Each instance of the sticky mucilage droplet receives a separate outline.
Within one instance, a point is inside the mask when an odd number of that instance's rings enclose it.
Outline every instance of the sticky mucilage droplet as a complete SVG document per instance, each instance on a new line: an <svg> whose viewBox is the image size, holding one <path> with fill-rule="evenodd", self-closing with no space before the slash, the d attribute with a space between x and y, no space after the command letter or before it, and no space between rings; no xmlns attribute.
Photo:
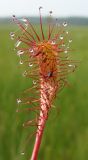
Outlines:
<svg viewBox="0 0 88 160"><path fill-rule="evenodd" d="M66 35L67 34L70 32L66 31Z"/></svg>
<svg viewBox="0 0 88 160"><path fill-rule="evenodd" d="M29 67L32 67L33 65L33 63L29 63Z"/></svg>
<svg viewBox="0 0 88 160"><path fill-rule="evenodd" d="M19 40L15 43L15 47L18 47L21 43L21 41Z"/></svg>
<svg viewBox="0 0 88 160"><path fill-rule="evenodd" d="M61 40L65 39L64 38L61 34L60 39Z"/></svg>
<svg viewBox="0 0 88 160"><path fill-rule="evenodd" d="M25 153L23 152L19 153L23 156Z"/></svg>
<svg viewBox="0 0 88 160"><path fill-rule="evenodd" d="M30 53L34 53L34 52L33 48L30 48L29 51Z"/></svg>
<svg viewBox="0 0 88 160"><path fill-rule="evenodd" d="M52 42L51 40L51 44L54 45L57 43L53 40Z"/></svg>
<svg viewBox="0 0 88 160"><path fill-rule="evenodd" d="M17 104L18 104L22 102L21 99L17 99Z"/></svg>
<svg viewBox="0 0 88 160"><path fill-rule="evenodd" d="M66 51L65 49L64 53L68 53L67 49Z"/></svg>
<svg viewBox="0 0 88 160"><path fill-rule="evenodd" d="M18 50L17 53L18 56L22 55L24 52L23 50Z"/></svg>
<svg viewBox="0 0 88 160"><path fill-rule="evenodd" d="M23 71L25 72L22 74L24 78L27 74L27 71Z"/></svg>
<svg viewBox="0 0 88 160"><path fill-rule="evenodd" d="M14 32L10 32L10 36L11 40L14 40L15 36L15 33Z"/></svg>
<svg viewBox="0 0 88 160"><path fill-rule="evenodd" d="M24 61L20 60L19 64L23 64L23 62Z"/></svg>
<svg viewBox="0 0 88 160"><path fill-rule="evenodd" d="M69 43L72 43L72 39L69 39Z"/></svg>
<svg viewBox="0 0 88 160"><path fill-rule="evenodd" d="M67 27L68 23L67 25L67 22L64 22L63 25L65 27Z"/></svg>
<svg viewBox="0 0 88 160"><path fill-rule="evenodd" d="M36 85L37 83L37 81L35 80L33 80L33 84Z"/></svg>

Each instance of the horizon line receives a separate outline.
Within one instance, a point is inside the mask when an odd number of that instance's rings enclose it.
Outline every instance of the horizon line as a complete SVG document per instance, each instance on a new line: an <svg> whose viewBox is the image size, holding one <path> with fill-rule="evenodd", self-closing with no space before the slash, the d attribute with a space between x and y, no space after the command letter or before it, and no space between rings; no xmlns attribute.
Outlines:
<svg viewBox="0 0 88 160"><path fill-rule="evenodd" d="M52 16L52 18L58 18L56 17L61 18L88 18L88 16L80 15L81 16L77 15L72 15L70 16ZM17 17L28 17L39 18L39 16L37 15L24 15L26 16L21 15L17 15ZM11 18L13 16L8 15L10 16L0 16L0 19L5 18ZM43 16L41 17L43 18L47 18L49 16L47 15Z"/></svg>

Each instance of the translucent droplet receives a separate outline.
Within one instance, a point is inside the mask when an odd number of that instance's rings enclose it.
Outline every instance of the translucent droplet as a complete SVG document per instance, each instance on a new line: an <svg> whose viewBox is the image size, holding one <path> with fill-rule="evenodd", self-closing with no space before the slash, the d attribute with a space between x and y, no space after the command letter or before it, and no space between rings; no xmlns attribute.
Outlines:
<svg viewBox="0 0 88 160"><path fill-rule="evenodd" d="M14 32L10 32L10 36L11 40L14 40L15 36L15 33Z"/></svg>
<svg viewBox="0 0 88 160"><path fill-rule="evenodd" d="M60 38L62 41L64 37L62 36L60 36Z"/></svg>
<svg viewBox="0 0 88 160"><path fill-rule="evenodd" d="M27 19L26 18L22 18L21 21L26 22L27 22Z"/></svg>
<svg viewBox="0 0 88 160"><path fill-rule="evenodd" d="M65 27L68 25L67 22L64 22L63 25Z"/></svg>
<svg viewBox="0 0 88 160"><path fill-rule="evenodd" d="M22 75L25 77L27 75L27 71L24 71L24 73Z"/></svg>
<svg viewBox="0 0 88 160"><path fill-rule="evenodd" d="M34 51L31 47L29 50L29 52L34 53Z"/></svg>
<svg viewBox="0 0 88 160"><path fill-rule="evenodd" d="M21 155L24 155L26 153L22 152L21 151Z"/></svg>
<svg viewBox="0 0 88 160"><path fill-rule="evenodd" d="M51 43L53 45L57 43L53 40Z"/></svg>
<svg viewBox="0 0 88 160"><path fill-rule="evenodd" d="M67 34L70 32L66 31L66 35Z"/></svg>
<svg viewBox="0 0 88 160"><path fill-rule="evenodd" d="M67 49L66 51L65 49L64 53L68 53Z"/></svg>
<svg viewBox="0 0 88 160"><path fill-rule="evenodd" d="M20 19L23 23L25 27L26 30L28 27L28 23L26 18L21 18L23 19ZM24 32L25 32L25 31L24 30Z"/></svg>
<svg viewBox="0 0 88 160"><path fill-rule="evenodd" d="M22 41L18 40L15 45L15 47L17 47L22 43L20 42Z"/></svg>
<svg viewBox="0 0 88 160"><path fill-rule="evenodd" d="M76 66L74 64L70 64L68 65L69 69L68 72L75 71Z"/></svg>
<svg viewBox="0 0 88 160"><path fill-rule="evenodd" d="M35 55L36 53L36 51L32 48L30 48L29 51L32 55Z"/></svg>
<svg viewBox="0 0 88 160"><path fill-rule="evenodd" d="M34 85L38 83L37 82L36 80L33 80L33 83Z"/></svg>
<svg viewBox="0 0 88 160"><path fill-rule="evenodd" d="M72 39L71 40L70 38L69 43L72 43Z"/></svg>
<svg viewBox="0 0 88 160"><path fill-rule="evenodd" d="M17 55L19 56L23 54L25 52L23 50L19 50L18 52L17 50Z"/></svg>
<svg viewBox="0 0 88 160"><path fill-rule="evenodd" d="M19 63L22 64L23 64L23 61L21 59Z"/></svg>
<svg viewBox="0 0 88 160"><path fill-rule="evenodd" d="M74 68L75 68L75 65L74 64L70 64L67 66Z"/></svg>
<svg viewBox="0 0 88 160"><path fill-rule="evenodd" d="M21 99L17 99L17 102L18 104L22 102Z"/></svg>
<svg viewBox="0 0 88 160"><path fill-rule="evenodd" d="M29 63L29 67L32 67L34 65L31 63Z"/></svg>

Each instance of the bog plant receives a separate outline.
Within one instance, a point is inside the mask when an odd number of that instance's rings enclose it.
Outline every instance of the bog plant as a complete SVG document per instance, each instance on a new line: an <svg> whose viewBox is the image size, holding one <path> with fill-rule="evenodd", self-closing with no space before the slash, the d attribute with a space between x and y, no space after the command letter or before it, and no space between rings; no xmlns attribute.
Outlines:
<svg viewBox="0 0 88 160"><path fill-rule="evenodd" d="M67 77L69 73L74 72L77 65L76 66L76 61L71 59L69 54L72 50L69 48L72 41L73 40L69 39L69 34L66 28L67 28L67 24L65 21L60 27L57 22L52 22L52 11L49 12L50 15L49 20L47 26L47 31L48 32L44 33L42 20L41 11L42 7L39 8L40 20L40 31L38 34L34 27L31 23L27 18L23 18L19 21L13 14L13 21L18 25L19 29L17 32L12 32L10 33L11 39L16 40L15 47L17 51L17 55L19 56L21 65L25 65L27 69L24 71L23 76L28 77L30 82L30 79L32 79L32 84L31 88L29 88L24 92L27 93L28 91L29 96L27 97L17 99L18 104L20 103L28 106L23 109L23 110L32 111L36 113L36 116L31 121L30 119L22 124L24 127L35 126L37 127L35 135L35 141L33 150L31 158L31 160L36 160L38 159L38 155L39 149L41 143L42 137L46 123L47 119L48 119L49 113L52 108L53 102L56 97L57 97L57 93L61 91L61 90L67 83ZM20 109L18 109L17 112L20 112ZM36 99L35 94L36 92L37 97ZM20 29L21 33L18 33Z"/></svg>

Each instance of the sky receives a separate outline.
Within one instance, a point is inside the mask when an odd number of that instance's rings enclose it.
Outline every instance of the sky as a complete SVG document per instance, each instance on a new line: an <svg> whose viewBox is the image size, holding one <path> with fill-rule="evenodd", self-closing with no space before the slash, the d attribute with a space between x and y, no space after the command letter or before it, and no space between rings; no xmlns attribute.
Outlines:
<svg viewBox="0 0 88 160"><path fill-rule="evenodd" d="M38 9L41 5L43 8L42 13L44 16L49 14L48 13L51 9L53 12L53 16L61 16L59 17L64 16L62 17L71 16L84 16L88 17L88 0L0 0L1 1L0 4L0 17L13 16L11 15L22 16L28 15L26 16L32 16L37 15L38 17Z"/></svg>

